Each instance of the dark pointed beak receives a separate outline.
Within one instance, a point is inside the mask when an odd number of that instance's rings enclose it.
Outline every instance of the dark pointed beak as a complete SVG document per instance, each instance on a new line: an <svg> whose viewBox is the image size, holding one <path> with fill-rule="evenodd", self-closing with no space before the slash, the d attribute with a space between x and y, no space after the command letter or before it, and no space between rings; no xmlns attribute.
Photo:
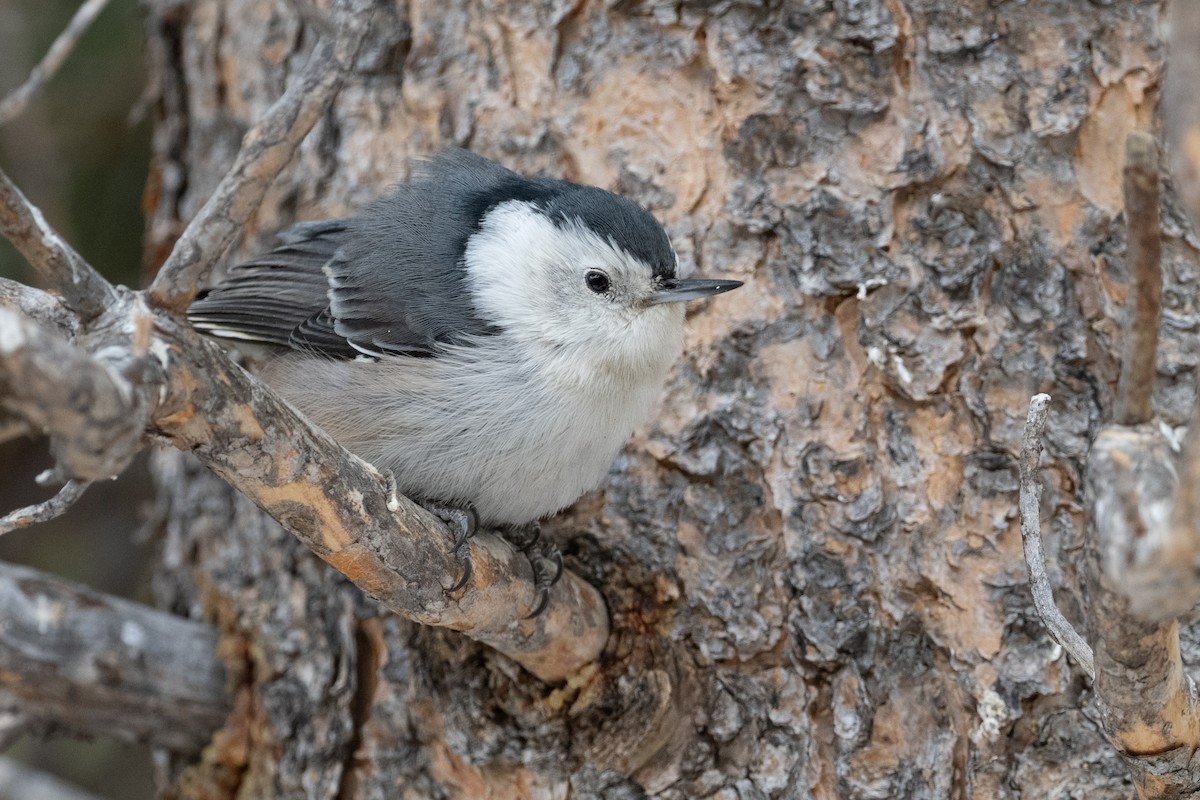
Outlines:
<svg viewBox="0 0 1200 800"><path fill-rule="evenodd" d="M710 279L666 279L655 293L650 304L657 304L686 301L708 297L733 290L743 285L742 281Z"/></svg>

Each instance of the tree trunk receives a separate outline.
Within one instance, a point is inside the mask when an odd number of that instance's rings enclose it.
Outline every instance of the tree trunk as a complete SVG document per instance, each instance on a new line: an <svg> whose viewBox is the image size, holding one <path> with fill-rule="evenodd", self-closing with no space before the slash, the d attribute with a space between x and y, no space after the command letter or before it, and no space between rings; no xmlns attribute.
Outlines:
<svg viewBox="0 0 1200 800"><path fill-rule="evenodd" d="M1088 686L1037 622L1027 584L1017 520L1016 461L1029 395L1051 394L1043 508L1059 604L1080 625L1077 566L1083 533L1083 468L1092 436L1112 412L1128 278L1120 176L1126 132L1152 125L1162 58L1156 2L848 0L753 3L381 1L350 80L263 202L243 254L288 223L352 212L405 176L409 159L451 144L468 147L514 168L609 187L648 206L666 223L685 270L748 284L691 314L685 356L673 371L654 419L636 434L603 487L545 526L573 570L603 592L614 630L600 664L562 686L544 685L502 656L453 632L420 627L384 612L218 479L173 450L155 459L165 523L156 585L164 607L218 624L237 709L201 763L162 763L167 796L266 798L870 798L1129 797L1128 772L1088 716ZM150 261L155 264L228 167L241 138L301 67L316 35L290 4L259 0L148 3L151 54L161 97L151 186ZM1196 241L1167 194L1164 215L1164 313L1155 410L1170 426L1183 425L1195 396ZM1197 637L1184 631L1185 662L1197 655Z"/></svg>

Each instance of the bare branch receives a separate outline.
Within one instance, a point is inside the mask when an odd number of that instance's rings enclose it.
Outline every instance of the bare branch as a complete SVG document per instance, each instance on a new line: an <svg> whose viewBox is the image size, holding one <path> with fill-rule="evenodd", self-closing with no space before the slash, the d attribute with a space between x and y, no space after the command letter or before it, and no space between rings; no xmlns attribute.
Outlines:
<svg viewBox="0 0 1200 800"><path fill-rule="evenodd" d="M87 322L99 316L115 296L115 289L64 240L47 222L39 209L30 202L0 169L0 233L10 241L22 255L64 298L67 304L80 315L82 321Z"/></svg>
<svg viewBox="0 0 1200 800"><path fill-rule="evenodd" d="M1114 422L1124 425L1139 425L1151 419L1161 307L1161 243L1159 213L1159 164L1157 144L1151 134L1135 131L1127 136L1124 176L1125 213L1128 235L1127 262L1130 266L1133 299L1129 317Z"/></svg>
<svg viewBox="0 0 1200 800"><path fill-rule="evenodd" d="M47 292L0 277L0 306L19 312L44 327L54 330L64 337L72 338L77 334L79 326L78 319L63 303L60 298Z"/></svg>
<svg viewBox="0 0 1200 800"><path fill-rule="evenodd" d="M110 0L86 0L52 44L40 62L34 68L25 82L0 100L0 126L7 124L24 112L30 101L57 72L83 35Z"/></svg>
<svg viewBox="0 0 1200 800"><path fill-rule="evenodd" d="M49 774L39 771L8 758L0 758L0 798L36 798L36 800L100 800L97 796L84 791Z"/></svg>
<svg viewBox="0 0 1200 800"><path fill-rule="evenodd" d="M1093 653L1089 646L1060 612L1054 601L1052 590L1045 568L1045 559L1041 536L1040 505L1042 490L1038 469L1042 448L1042 437L1046 422L1050 397L1044 393L1032 397L1024 431L1019 466L1019 504L1023 545L1035 607L1052 638L1077 662L1090 678L1094 675Z"/></svg>
<svg viewBox="0 0 1200 800"><path fill-rule="evenodd" d="M60 516L80 498L90 484L86 482L68 480L53 497L40 503L18 509L0 518L0 535Z"/></svg>
<svg viewBox="0 0 1200 800"><path fill-rule="evenodd" d="M149 293L152 304L182 311L191 302L213 268L250 220L274 178L290 160L297 147L328 106L339 89L348 66L357 51L369 22L370 10L359 0L342 0L338 17L342 20L337 37L320 39L301 74L246 135L233 165L196 217L190 222L154 281Z"/></svg>
<svg viewBox="0 0 1200 800"><path fill-rule="evenodd" d="M51 435L51 450L66 477L87 480L108 479L120 473L140 448L144 415L140 414L131 385L124 378L63 339L20 314L0 305L0 397L5 407Z"/></svg>
<svg viewBox="0 0 1200 800"><path fill-rule="evenodd" d="M144 741L176 751L195 752L204 746L224 721L230 707L223 669L215 656L219 636L212 627L109 596L28 568L0 563L0 651L0 690L34 725L66 729L80 734L113 736L124 741Z"/></svg>

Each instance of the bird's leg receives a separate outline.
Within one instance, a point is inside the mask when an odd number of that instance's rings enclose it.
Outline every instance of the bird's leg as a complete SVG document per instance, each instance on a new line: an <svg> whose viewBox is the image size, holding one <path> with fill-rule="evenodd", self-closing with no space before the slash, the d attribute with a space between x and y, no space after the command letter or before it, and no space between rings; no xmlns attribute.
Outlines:
<svg viewBox="0 0 1200 800"><path fill-rule="evenodd" d="M463 575L457 583L446 590L449 594L466 586L472 576L473 570L470 558L469 540L475 533L478 527L478 513L472 504L452 505L422 500L421 505L454 530L454 552L463 567Z"/></svg>
<svg viewBox="0 0 1200 800"><path fill-rule="evenodd" d="M544 611L548 604L550 588L560 579L563 569L563 562L561 553L556 545L541 538L540 524L536 521L523 525L506 527L504 537L525 555L529 562L534 576L534 587L539 596L538 603L526 618L535 618Z"/></svg>

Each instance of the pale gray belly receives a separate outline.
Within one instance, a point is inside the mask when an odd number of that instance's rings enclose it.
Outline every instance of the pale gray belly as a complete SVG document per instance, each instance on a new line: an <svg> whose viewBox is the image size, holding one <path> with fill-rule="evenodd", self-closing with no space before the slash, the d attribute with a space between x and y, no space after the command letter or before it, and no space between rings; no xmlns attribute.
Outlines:
<svg viewBox="0 0 1200 800"><path fill-rule="evenodd" d="M569 385L483 359L455 366L442 359L408 359L377 363L332 362L308 357L286 357L271 364L265 376L294 405L351 450L395 476L399 490L413 497L473 504L486 524L521 524L552 514L600 484L633 428L642 421L661 384L653 379L621 387L604 380Z"/></svg>

